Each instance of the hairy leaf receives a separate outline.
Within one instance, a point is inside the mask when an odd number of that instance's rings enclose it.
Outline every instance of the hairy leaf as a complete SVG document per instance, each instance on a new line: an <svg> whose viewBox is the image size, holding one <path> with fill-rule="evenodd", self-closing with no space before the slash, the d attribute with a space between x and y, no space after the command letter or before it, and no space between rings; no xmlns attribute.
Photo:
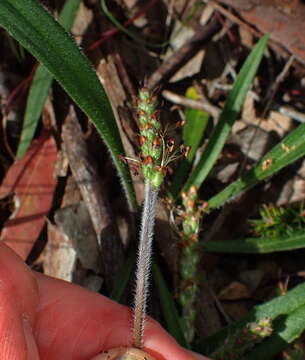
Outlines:
<svg viewBox="0 0 305 360"><path fill-rule="evenodd" d="M131 206L135 209L136 205L130 174L126 165L119 159L119 155L124 152L119 133L112 111L110 104L100 82L87 59L61 25L35 0L1 0L0 5L0 24L17 40L42 63L72 98L94 123L110 151L114 162L121 176L123 185L128 199Z"/></svg>

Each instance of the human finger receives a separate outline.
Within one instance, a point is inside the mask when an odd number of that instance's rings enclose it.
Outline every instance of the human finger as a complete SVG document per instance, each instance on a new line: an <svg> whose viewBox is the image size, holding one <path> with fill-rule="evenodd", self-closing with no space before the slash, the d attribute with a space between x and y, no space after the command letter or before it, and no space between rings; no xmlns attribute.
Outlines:
<svg viewBox="0 0 305 360"><path fill-rule="evenodd" d="M28 358L32 360L38 360L38 351L35 342L32 329L35 323L35 313L38 295L38 289L36 281L30 270L24 263L20 257L15 254L12 250L3 243L0 243L0 336L0 359L19 359Z"/></svg>
<svg viewBox="0 0 305 360"><path fill-rule="evenodd" d="M37 334L37 342L41 351L43 358L47 360L53 360L61 358L77 360L89 360L104 350L120 347L130 347L132 343L132 313L130 309L116 303L101 295L89 291L78 286L37 274L40 296L36 330ZM173 338L155 321L148 318L145 325L144 342L144 350L159 360L196 360L195 356L179 346Z"/></svg>

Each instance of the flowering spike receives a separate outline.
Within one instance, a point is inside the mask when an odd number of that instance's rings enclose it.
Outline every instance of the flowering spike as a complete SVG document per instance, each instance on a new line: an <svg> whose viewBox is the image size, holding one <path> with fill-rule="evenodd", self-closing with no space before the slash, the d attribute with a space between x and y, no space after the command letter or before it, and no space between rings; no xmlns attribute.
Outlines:
<svg viewBox="0 0 305 360"><path fill-rule="evenodd" d="M163 141L160 135L160 123L158 117L160 112L156 109L157 103L156 96L150 93L147 88L142 88L139 93L139 96L137 102L139 122L140 122L140 138L142 163L141 167L144 178L155 188L159 188L164 179L165 173L162 169L160 170L162 159L162 155L164 151L163 146Z"/></svg>
<svg viewBox="0 0 305 360"><path fill-rule="evenodd" d="M234 332L229 334L227 338L218 348L215 352L211 354L211 357L216 360L220 360L224 359L229 360L241 359L244 358L245 353L249 352L256 344L258 344L271 335L273 331L271 318L266 317L265 318L258 320L255 322L246 324L243 328L239 328Z"/></svg>
<svg viewBox="0 0 305 360"><path fill-rule="evenodd" d="M197 188L193 185L188 191L182 193L182 203L183 207L180 213L180 228L181 244L180 271L181 279L179 299L182 307L182 314L184 322L184 331L186 339L190 343L194 336L194 324L196 316L194 305L196 299L198 287L198 282L196 278L197 268L200 258L200 254L198 240L201 216L207 210L207 206L198 200Z"/></svg>

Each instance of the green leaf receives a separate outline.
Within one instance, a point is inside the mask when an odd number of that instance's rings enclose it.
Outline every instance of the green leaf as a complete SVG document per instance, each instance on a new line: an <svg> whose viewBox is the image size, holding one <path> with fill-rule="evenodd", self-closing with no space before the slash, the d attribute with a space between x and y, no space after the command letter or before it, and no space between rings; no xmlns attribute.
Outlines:
<svg viewBox="0 0 305 360"><path fill-rule="evenodd" d="M216 161L228 137L232 127L240 112L241 108L251 84L254 78L261 60L268 41L269 36L265 34L259 41L253 49L241 69L234 84L233 88L230 92L218 122L205 149L200 161L195 169L186 183L184 189L185 192L193 185L199 188L209 173Z"/></svg>
<svg viewBox="0 0 305 360"><path fill-rule="evenodd" d="M244 360L253 360L262 359L266 360L270 359L274 359L274 356L278 354L283 350L290 344L301 336L305 329L305 305L298 308L286 316L281 317L273 323L274 330L272 335L266 340L253 349L250 354L246 356Z"/></svg>
<svg viewBox="0 0 305 360"><path fill-rule="evenodd" d="M92 121L96 127L109 149L122 180L123 186L131 207L136 208L136 203L130 175L129 171L126 165L117 157L124 152L119 133L112 111L110 104L100 82L84 54L79 49L69 35L57 21L35 0L0 0L0 24L18 41L42 63Z"/></svg>
<svg viewBox="0 0 305 360"><path fill-rule="evenodd" d="M64 27L66 31L70 32L72 27L74 23L75 17L79 8L81 0L67 0L62 9L59 17L58 22Z"/></svg>
<svg viewBox="0 0 305 360"><path fill-rule="evenodd" d="M300 321L295 325L291 322L286 322L290 315L299 315L302 311L302 318L305 327L304 317L305 297L305 283L304 283L297 286L291 290L285 295L277 297L274 299L261 305L256 306L248 315L239 321L233 323L211 336L198 343L195 348L196 351L207 354L214 352L220 345L224 343L229 334L234 332L237 329L241 329L247 324L251 322L255 322L266 317L271 317L272 323L276 318L276 325L278 321L284 321L284 326L277 326L276 331L273 336L279 336L285 343L286 341L282 334L288 339L293 339L299 332ZM256 359L261 359L258 356ZM263 346L264 342L260 345ZM287 328L287 334L285 331ZM265 359L265 357L261 357L261 358Z"/></svg>
<svg viewBox="0 0 305 360"><path fill-rule="evenodd" d="M158 289L162 311L166 324L166 328L181 346L188 347L188 345L181 327L180 320L175 304L166 284L161 272L158 266L153 262L152 270L154 281Z"/></svg>
<svg viewBox="0 0 305 360"><path fill-rule="evenodd" d="M208 201L209 209L217 208L236 196L255 185L260 181L264 180L298 159L305 155L305 124L301 124L293 131L289 134L277 145L260 160L253 168L240 178L228 186L222 191L213 197Z"/></svg>
<svg viewBox="0 0 305 360"><path fill-rule="evenodd" d="M53 78L51 74L41 65L37 67L29 92L24 116L21 134L16 154L17 160L24 156L28 148L31 143L35 133L44 105L48 95L49 90L52 84Z"/></svg>
<svg viewBox="0 0 305 360"><path fill-rule="evenodd" d="M36 70L30 89L27 99L27 101L24 118L19 145L18 145L16 157L19 158L23 157L27 150L34 136L46 99L54 77L49 73L43 65L39 65ZM81 0L68 0L65 4L61 12L59 19L59 23L68 31L70 31L74 21Z"/></svg>
<svg viewBox="0 0 305 360"><path fill-rule="evenodd" d="M178 194L186 178L192 164L193 159L200 144L205 130L208 123L209 114L205 111L194 109L186 109L185 113L185 117L186 123L183 128L182 139L184 146L190 146L190 151L187 157L181 160L177 169L175 170L172 184L170 190L171 195L175 198ZM189 98L196 99L198 98L197 93L193 94L194 89L190 88L187 92L186 96Z"/></svg>
<svg viewBox="0 0 305 360"><path fill-rule="evenodd" d="M264 254L274 252L293 250L299 249L305 247L305 231L301 232L298 232L294 234L280 237L272 238L258 237L260 238L248 238L241 240L218 241L214 241L204 242L201 245L205 251L212 252L237 253L260 254Z"/></svg>

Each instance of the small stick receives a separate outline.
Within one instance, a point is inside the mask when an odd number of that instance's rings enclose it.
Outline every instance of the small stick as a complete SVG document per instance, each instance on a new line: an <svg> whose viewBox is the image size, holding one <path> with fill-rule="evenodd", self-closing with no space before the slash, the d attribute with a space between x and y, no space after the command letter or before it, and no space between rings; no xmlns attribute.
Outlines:
<svg viewBox="0 0 305 360"><path fill-rule="evenodd" d="M203 27L201 26L198 27L195 34L181 47L171 55L168 59L164 61L156 71L151 75L147 81L147 85L148 89L153 89L160 85L161 81L164 83L168 80L185 64L204 46L208 43L219 29L220 25L217 19L213 18L210 23Z"/></svg>
<svg viewBox="0 0 305 360"><path fill-rule="evenodd" d="M201 100L195 100L187 98L171 91L167 90L163 90L162 92L162 96L173 103L177 104L194 109L202 110L207 112L211 114L216 120L219 116L221 111L222 110L217 107L211 104Z"/></svg>

